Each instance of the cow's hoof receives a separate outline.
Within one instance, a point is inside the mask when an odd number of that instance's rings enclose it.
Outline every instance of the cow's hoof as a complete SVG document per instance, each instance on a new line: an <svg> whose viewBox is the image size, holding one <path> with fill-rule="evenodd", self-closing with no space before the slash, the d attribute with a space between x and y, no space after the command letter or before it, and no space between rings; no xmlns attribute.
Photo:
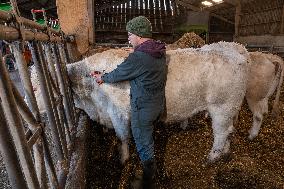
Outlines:
<svg viewBox="0 0 284 189"><path fill-rule="evenodd" d="M210 155L208 158L205 164L207 166L211 166L217 164L219 162L228 162L232 160L233 158L233 154L229 152L224 154L223 154L220 156L215 157L214 159L210 158Z"/></svg>
<svg viewBox="0 0 284 189"><path fill-rule="evenodd" d="M273 107L272 113L271 114L273 119L277 119L278 118L281 111L280 110L278 107Z"/></svg>
<svg viewBox="0 0 284 189"><path fill-rule="evenodd" d="M131 189L143 189L143 184L142 183L143 179L142 181L143 175L144 174L138 174L140 175L135 175L134 179L131 181L130 186Z"/></svg>
<svg viewBox="0 0 284 189"><path fill-rule="evenodd" d="M257 135L255 134L249 134L249 137L248 137L250 141L251 141L256 138Z"/></svg>
<svg viewBox="0 0 284 189"><path fill-rule="evenodd" d="M207 159L209 160L207 160L209 164L216 163L214 162L218 161L218 158L219 160L222 154L222 150L212 150L209 155Z"/></svg>
<svg viewBox="0 0 284 189"><path fill-rule="evenodd" d="M109 132L109 129L107 127L103 127L103 133L105 134Z"/></svg>
<svg viewBox="0 0 284 189"><path fill-rule="evenodd" d="M220 160L220 157L216 158L212 158L208 157L205 163L206 166L210 166L215 164L216 163Z"/></svg>
<svg viewBox="0 0 284 189"><path fill-rule="evenodd" d="M122 165L126 164L126 163L129 159L129 157L121 157L120 161Z"/></svg>
<svg viewBox="0 0 284 189"><path fill-rule="evenodd" d="M223 162L227 162L226 163L231 161L233 158L233 154L229 152L230 153L227 153L223 155L222 156L220 160Z"/></svg>

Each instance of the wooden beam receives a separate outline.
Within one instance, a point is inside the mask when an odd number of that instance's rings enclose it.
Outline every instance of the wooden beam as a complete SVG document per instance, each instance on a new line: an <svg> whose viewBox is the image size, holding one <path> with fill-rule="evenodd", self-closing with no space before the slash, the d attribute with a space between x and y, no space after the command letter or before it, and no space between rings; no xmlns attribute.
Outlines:
<svg viewBox="0 0 284 189"><path fill-rule="evenodd" d="M221 16L214 13L210 13L210 15L219 19L230 24L234 25L235 23L234 22L227 19Z"/></svg>
<svg viewBox="0 0 284 189"><path fill-rule="evenodd" d="M237 6L238 4L238 0L223 0L224 2L230 4L234 6Z"/></svg>
<svg viewBox="0 0 284 189"><path fill-rule="evenodd" d="M201 8L194 6L193 5L180 0L177 0L176 2L177 4L185 7L197 12L201 12L202 10ZM227 19L221 16L214 13L210 13L210 15L215 17L223 21L234 25L234 22Z"/></svg>
<svg viewBox="0 0 284 189"><path fill-rule="evenodd" d="M283 34L284 34L284 4L283 6L282 13L281 26L280 33Z"/></svg>
<svg viewBox="0 0 284 189"><path fill-rule="evenodd" d="M237 6L237 2L235 2L239 0L223 0L223 2L221 3L215 3L211 0L211 1L213 5L209 7L205 7L204 9L211 11L211 10L215 10L221 8L222 8L227 5L228 7L228 5L231 6L235 6L233 7Z"/></svg>
<svg viewBox="0 0 284 189"><path fill-rule="evenodd" d="M184 7L192 10L198 12L202 11L202 9L191 4L180 0L176 0L176 4L180 5Z"/></svg>

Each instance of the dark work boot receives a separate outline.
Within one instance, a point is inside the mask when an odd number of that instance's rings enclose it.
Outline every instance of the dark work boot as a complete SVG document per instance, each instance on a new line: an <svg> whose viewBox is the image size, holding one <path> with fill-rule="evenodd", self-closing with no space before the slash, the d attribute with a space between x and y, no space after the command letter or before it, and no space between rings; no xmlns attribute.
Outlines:
<svg viewBox="0 0 284 189"><path fill-rule="evenodd" d="M143 165L143 182L142 180L143 189L155 189L155 179L157 167L155 159L150 159L152 160L148 160L142 163Z"/></svg>

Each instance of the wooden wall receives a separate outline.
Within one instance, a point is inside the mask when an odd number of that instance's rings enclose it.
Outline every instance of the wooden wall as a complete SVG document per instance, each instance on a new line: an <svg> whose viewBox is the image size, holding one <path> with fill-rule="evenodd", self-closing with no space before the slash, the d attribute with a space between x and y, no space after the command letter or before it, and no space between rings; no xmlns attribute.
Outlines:
<svg viewBox="0 0 284 189"><path fill-rule="evenodd" d="M233 41L234 31L234 25L230 23L226 22L215 17L211 16L210 18L209 33L209 43L211 43L221 41L226 41L230 42Z"/></svg>
<svg viewBox="0 0 284 189"><path fill-rule="evenodd" d="M239 36L262 35L266 34L277 35L283 33L283 28L281 32L281 27L283 27L284 4L284 0L254 0L250 1L242 1L241 5L240 20L238 28L239 32L238 34Z"/></svg>
<svg viewBox="0 0 284 189"><path fill-rule="evenodd" d="M137 16L144 15L149 19L152 24L153 34L154 32L154 37L168 36L170 37L173 31L173 28L175 24L175 20L178 15L180 15L180 8L175 4L174 0L129 0L125 1L105 0L97 0L95 7L95 25L96 37L99 42L107 42L120 43L127 42L126 28L126 23L133 18Z"/></svg>

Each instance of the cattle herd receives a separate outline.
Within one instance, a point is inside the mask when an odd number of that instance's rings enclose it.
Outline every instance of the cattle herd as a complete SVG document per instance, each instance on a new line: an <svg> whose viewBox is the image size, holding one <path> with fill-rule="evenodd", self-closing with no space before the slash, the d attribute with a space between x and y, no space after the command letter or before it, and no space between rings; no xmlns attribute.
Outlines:
<svg viewBox="0 0 284 189"><path fill-rule="evenodd" d="M162 120L165 126L172 123L182 123L195 114L201 111L207 111L212 120L212 124L214 139L212 148L208 156L208 161L213 162L229 152L230 146L229 136L234 130L238 128L238 114L244 100L246 100L253 115L253 123L248 136L250 140L257 136L261 126L263 118L263 114L268 112L268 100L275 92L276 94L272 111L276 115L279 109L279 103L280 91L283 79L283 61L281 57L275 55L258 52L248 52L243 45L232 42L218 42L198 48L192 48L169 50L167 52L167 58L168 72L166 86L166 113ZM97 53L78 62L67 65L68 73L74 95L75 105L86 112L91 119L109 128L114 128L117 136L122 143L121 148L122 153L121 161L124 162L129 158L129 153L128 144L130 136L130 83L126 81L114 84L106 84L98 85L95 81L89 74L94 71L109 72L117 67L117 65L123 62L130 52L122 49L111 49L100 53ZM40 91L35 81L33 81L38 103L43 112L42 100L39 95Z"/></svg>

